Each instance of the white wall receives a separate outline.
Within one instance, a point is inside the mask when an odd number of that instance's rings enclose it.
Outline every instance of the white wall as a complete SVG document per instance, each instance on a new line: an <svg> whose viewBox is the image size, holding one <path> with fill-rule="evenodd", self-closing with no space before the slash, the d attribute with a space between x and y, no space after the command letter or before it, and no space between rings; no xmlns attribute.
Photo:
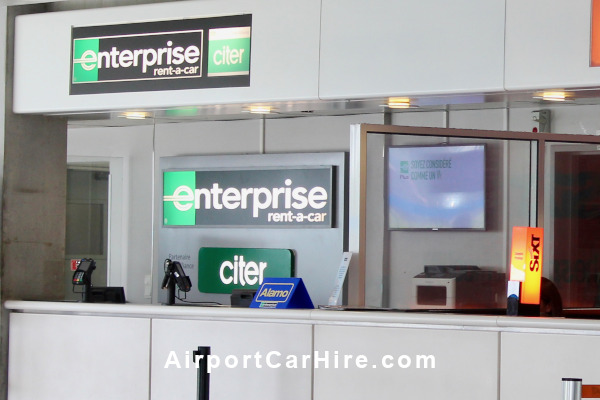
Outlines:
<svg viewBox="0 0 600 400"><path fill-rule="evenodd" d="M319 94L321 98L354 98L380 96L498 91L503 89L504 60L505 0L476 1L468 0L443 1L435 0L409 1L371 0L323 0Z"/></svg>
<svg viewBox="0 0 600 400"><path fill-rule="evenodd" d="M595 86L600 78L600 68L590 68L590 29L591 1L583 0L568 1L562 0L506 0L506 45L505 88L509 90L517 90L537 88L561 88Z"/></svg>

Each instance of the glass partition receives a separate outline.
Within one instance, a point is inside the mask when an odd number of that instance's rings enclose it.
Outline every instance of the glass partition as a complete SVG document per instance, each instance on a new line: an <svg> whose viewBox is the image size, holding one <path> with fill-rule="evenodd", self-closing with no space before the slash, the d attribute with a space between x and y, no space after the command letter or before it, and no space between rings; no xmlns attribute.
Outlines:
<svg viewBox="0 0 600 400"><path fill-rule="evenodd" d="M356 253L350 275L349 304L407 310L431 309L500 310L506 307L506 295L513 226L544 226L544 256L543 275L558 286L565 308L600 307L600 237L595 234L600 226L600 165L599 138L590 136L539 134L523 132L477 131L431 128L417 128L365 125L353 128L351 164L357 166L351 173L350 250Z"/></svg>
<svg viewBox="0 0 600 400"><path fill-rule="evenodd" d="M530 219L531 144L527 141L512 141L492 139L454 138L431 136L372 134L367 139L367 155L366 228L367 232L366 261L366 291L367 305L404 309L419 308L497 308L505 305L505 275L507 263L507 246L511 225L529 225ZM469 208L471 204L459 204L462 196L479 196L480 189L483 200L471 206L478 208L483 205L484 224L478 229L465 228L465 224L456 228L442 227L444 220L461 218L455 215L458 208ZM390 210L394 207L411 207L407 214L427 214L431 219L417 228L394 229L390 224ZM482 164L470 165L468 160L461 160L456 151L482 143L485 157ZM390 149L410 149L402 155L404 159L390 160ZM454 153L436 154L429 151L444 145ZM398 202L394 202L394 190L410 194ZM483 188L478 187L480 182L467 182L480 179L469 172L483 175ZM457 291L457 282L460 288L468 286L468 295ZM390 171L403 170L390 176Z"/></svg>
<svg viewBox="0 0 600 400"><path fill-rule="evenodd" d="M558 287L565 308L581 308L600 307L600 228L600 152L597 145L573 144L551 142L546 144L546 189L545 196L547 203L545 214L546 227L545 232L549 246L547 246L547 264L548 274Z"/></svg>
<svg viewBox="0 0 600 400"><path fill-rule="evenodd" d="M66 236L65 241L65 299L72 300L81 300L81 294L74 292L72 283L74 267L71 260L79 260L83 258L91 258L95 260L97 269L94 273L93 282L94 286L106 286L108 277L108 224L109 170L108 165L101 163L69 163L67 171Z"/></svg>

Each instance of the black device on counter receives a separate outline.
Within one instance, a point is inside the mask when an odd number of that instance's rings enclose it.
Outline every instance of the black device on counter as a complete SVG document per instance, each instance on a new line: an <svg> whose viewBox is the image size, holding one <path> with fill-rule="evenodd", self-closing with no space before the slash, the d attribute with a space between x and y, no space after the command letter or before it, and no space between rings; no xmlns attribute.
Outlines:
<svg viewBox="0 0 600 400"><path fill-rule="evenodd" d="M122 304L126 303L125 293L123 287L92 287L90 294L90 302L95 303L113 303Z"/></svg>
<svg viewBox="0 0 600 400"><path fill-rule="evenodd" d="M161 287L168 290L168 294L167 305L173 305L175 302L175 285L181 292L189 292L192 286L190 278L185 273L181 265L178 261L173 261L167 258L164 263L165 276L164 276Z"/></svg>
<svg viewBox="0 0 600 400"><path fill-rule="evenodd" d="M90 302L91 300L90 296L91 292L91 284L92 280L91 276L96 267L95 261L90 258L85 258L80 260L76 270L75 271L72 278L72 284L75 286L83 286L82 299L83 302Z"/></svg>
<svg viewBox="0 0 600 400"><path fill-rule="evenodd" d="M233 289L230 298L232 307L238 307L240 308L249 307L252 301L256 294L257 290L253 289L250 290L246 289Z"/></svg>

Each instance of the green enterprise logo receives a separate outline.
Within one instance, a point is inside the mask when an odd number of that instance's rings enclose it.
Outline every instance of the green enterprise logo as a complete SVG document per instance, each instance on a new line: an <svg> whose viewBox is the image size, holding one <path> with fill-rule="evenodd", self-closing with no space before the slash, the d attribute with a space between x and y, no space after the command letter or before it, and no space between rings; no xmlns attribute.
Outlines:
<svg viewBox="0 0 600 400"><path fill-rule="evenodd" d="M194 193L196 182L196 175L195 171L165 171L163 177L164 181L163 188L163 221L164 225L195 225L196 219L196 211L194 205L195 198Z"/></svg>
<svg viewBox="0 0 600 400"><path fill-rule="evenodd" d="M92 39L75 39L73 42L73 83L90 82L98 81L98 61L99 43L100 41L97 37Z"/></svg>
<svg viewBox="0 0 600 400"><path fill-rule="evenodd" d="M401 161L400 164L401 171L400 172L404 174L408 174L409 172L409 162L407 161Z"/></svg>

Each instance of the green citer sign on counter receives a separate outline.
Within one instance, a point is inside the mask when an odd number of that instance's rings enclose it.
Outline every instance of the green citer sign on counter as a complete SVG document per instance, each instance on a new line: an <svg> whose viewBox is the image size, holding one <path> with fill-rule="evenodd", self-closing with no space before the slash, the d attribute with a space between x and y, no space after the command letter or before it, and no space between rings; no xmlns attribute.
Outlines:
<svg viewBox="0 0 600 400"><path fill-rule="evenodd" d="M284 278L294 277L294 255L292 250L286 249L227 248L204 247L199 250L198 263L198 291L205 293L231 293L233 289L258 289L263 282L265 277Z"/></svg>

